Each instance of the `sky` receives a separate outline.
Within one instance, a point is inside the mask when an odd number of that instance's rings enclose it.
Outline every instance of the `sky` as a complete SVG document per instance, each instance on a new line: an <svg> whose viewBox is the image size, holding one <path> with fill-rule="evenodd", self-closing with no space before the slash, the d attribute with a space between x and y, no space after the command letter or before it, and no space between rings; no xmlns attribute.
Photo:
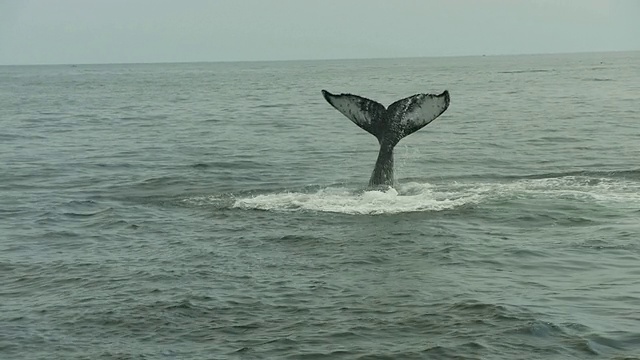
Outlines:
<svg viewBox="0 0 640 360"><path fill-rule="evenodd" d="M283 0L0 0L0 65L178 62L416 57L556 53L640 50L640 0Z"/></svg>

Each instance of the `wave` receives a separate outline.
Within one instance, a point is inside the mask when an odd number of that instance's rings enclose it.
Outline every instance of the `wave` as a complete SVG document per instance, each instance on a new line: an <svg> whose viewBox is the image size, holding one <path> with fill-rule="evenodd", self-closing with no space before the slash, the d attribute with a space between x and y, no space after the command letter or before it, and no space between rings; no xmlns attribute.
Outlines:
<svg viewBox="0 0 640 360"><path fill-rule="evenodd" d="M33 139L46 139L46 137L44 136L39 135L35 134L25 134L7 133L3 133L1 134L0 135L0 141L12 141L16 140Z"/></svg>
<svg viewBox="0 0 640 360"><path fill-rule="evenodd" d="M529 70L523 70L503 71L497 73L507 74L511 74L528 73L532 73L549 72L553 70L543 69L531 69Z"/></svg>
<svg viewBox="0 0 640 360"><path fill-rule="evenodd" d="M628 169L626 170L580 170L560 172L554 172L538 174L512 176L508 176L505 178L514 179L533 179L556 178L577 177L581 177L597 179L633 179L640 180L640 169Z"/></svg>
<svg viewBox="0 0 640 360"><path fill-rule="evenodd" d="M613 79L609 78L586 78L582 80L586 81L603 82L610 81L614 81Z"/></svg>

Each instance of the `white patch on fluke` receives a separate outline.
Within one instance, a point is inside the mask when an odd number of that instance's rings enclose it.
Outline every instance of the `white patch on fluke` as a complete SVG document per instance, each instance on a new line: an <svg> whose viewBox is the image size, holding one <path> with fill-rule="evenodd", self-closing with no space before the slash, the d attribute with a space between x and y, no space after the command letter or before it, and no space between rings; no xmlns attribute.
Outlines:
<svg viewBox="0 0 640 360"><path fill-rule="evenodd" d="M404 128L418 129L424 127L435 119L447 109L448 105L448 97L429 94L418 94L398 101L390 105L388 110Z"/></svg>
<svg viewBox="0 0 640 360"><path fill-rule="evenodd" d="M385 107L379 103L369 99L355 95L349 94L345 94L335 95L323 90L323 95L328 102L336 109L356 124L367 131L370 131L372 124L373 124L380 120L375 117L384 115Z"/></svg>

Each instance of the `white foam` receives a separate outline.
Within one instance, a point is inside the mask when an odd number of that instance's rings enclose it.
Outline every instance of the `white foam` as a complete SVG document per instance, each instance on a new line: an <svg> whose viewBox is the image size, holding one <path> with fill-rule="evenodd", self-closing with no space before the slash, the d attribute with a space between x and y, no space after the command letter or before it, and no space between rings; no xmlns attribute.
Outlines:
<svg viewBox="0 0 640 360"><path fill-rule="evenodd" d="M565 177L525 180L519 181L512 184L507 184L506 189L514 194L519 194L527 196L541 197L563 199L574 199L587 202L594 201L604 205L614 203L618 206L622 203L626 203L631 206L636 206L640 205L640 183L621 179L597 178L578 176L563 176Z"/></svg>
<svg viewBox="0 0 640 360"><path fill-rule="evenodd" d="M631 208L640 206L640 184L618 179L597 179L586 177L564 176L566 177L538 179L526 179L503 183L458 183L454 182L441 184L409 183L385 190L356 191L345 188L326 188L312 193L298 192L283 192L266 194L234 199L233 208L275 211L314 211L353 214L393 214L409 212L440 211L448 210L489 201L529 199L553 199L583 202L592 202L607 206L613 203L618 207L622 206Z"/></svg>
<svg viewBox="0 0 640 360"><path fill-rule="evenodd" d="M356 192L343 188L329 188L320 190L314 193L289 192L259 195L253 197L237 199L232 207L246 209L275 210L288 211L303 210L342 213L349 214L389 214L424 211L439 211L451 209L478 201L478 196L472 193L466 194L456 194L434 193L429 184L414 184L399 187L400 192L392 187L386 190L375 190Z"/></svg>

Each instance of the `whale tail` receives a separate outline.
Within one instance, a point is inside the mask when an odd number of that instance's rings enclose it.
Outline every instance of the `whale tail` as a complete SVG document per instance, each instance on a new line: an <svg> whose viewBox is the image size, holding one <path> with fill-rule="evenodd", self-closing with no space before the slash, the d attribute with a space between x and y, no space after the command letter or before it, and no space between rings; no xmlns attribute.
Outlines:
<svg viewBox="0 0 640 360"><path fill-rule="evenodd" d="M394 102L387 108L375 101L360 96L349 94L332 94L322 89L322 94L326 101L358 126L376 137L380 145L380 149L377 161L369 183L370 186L385 185L392 186L394 182L393 173L393 148L401 139L425 126L437 118L448 108L450 101L449 91L445 91L439 95L427 94L417 94Z"/></svg>

